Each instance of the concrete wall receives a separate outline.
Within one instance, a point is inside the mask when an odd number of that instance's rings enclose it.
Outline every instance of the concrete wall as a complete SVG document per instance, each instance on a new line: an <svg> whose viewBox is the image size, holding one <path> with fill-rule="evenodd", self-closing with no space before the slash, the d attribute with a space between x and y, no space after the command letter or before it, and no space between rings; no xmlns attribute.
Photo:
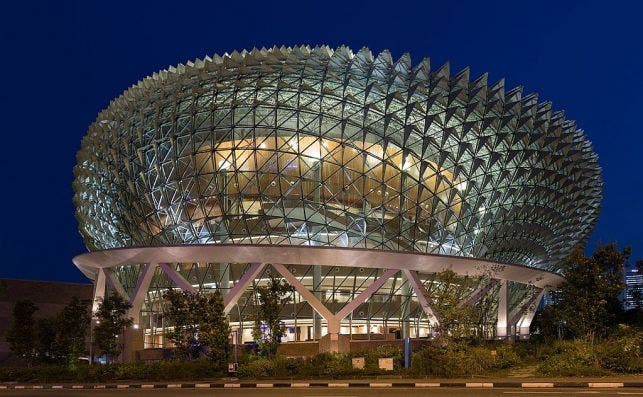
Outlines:
<svg viewBox="0 0 643 397"><path fill-rule="evenodd" d="M5 340L4 335L9 324L15 304L18 300L28 299L34 302L39 309L35 314L36 318L50 317L55 315L75 296L81 299L86 299L91 300L93 293L93 284L70 283L51 281L40 281L5 279L0 279L0 365L12 363L8 360L10 355L9 347Z"/></svg>

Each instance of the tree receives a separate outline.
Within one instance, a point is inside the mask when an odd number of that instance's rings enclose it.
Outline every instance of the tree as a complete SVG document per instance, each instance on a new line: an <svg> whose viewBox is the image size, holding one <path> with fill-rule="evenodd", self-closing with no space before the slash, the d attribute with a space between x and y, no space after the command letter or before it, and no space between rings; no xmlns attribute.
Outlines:
<svg viewBox="0 0 643 397"><path fill-rule="evenodd" d="M2 280L0 280L0 299L4 298L7 296L8 288L6 281Z"/></svg>
<svg viewBox="0 0 643 397"><path fill-rule="evenodd" d="M55 362L58 358L55 346L57 330L55 318L41 318L36 321L34 332L34 343L35 357L38 362L41 363Z"/></svg>
<svg viewBox="0 0 643 397"><path fill-rule="evenodd" d="M473 336L478 324L476 307L462 303L468 292L476 286L476 280L468 277L463 277L450 270L446 270L435 275L435 279L437 286L431 291L432 305L439 317L439 323L435 330L440 338L445 339L460 339Z"/></svg>
<svg viewBox="0 0 643 397"><path fill-rule="evenodd" d="M227 364L231 351L231 347L229 339L230 331L229 322L224 310L225 309L222 297L218 290L208 296L203 302L204 305L202 313L202 318L199 327L199 339L206 348L206 354L211 361L218 367L222 368Z"/></svg>
<svg viewBox="0 0 643 397"><path fill-rule="evenodd" d="M63 308L56 318L56 336L54 346L58 357L62 360L66 361L71 367L75 367L78 359L85 351L86 345L86 336L91 319L90 310L90 301L86 300L81 300L74 296L69 303Z"/></svg>
<svg viewBox="0 0 643 397"><path fill-rule="evenodd" d="M198 339L198 326L200 314L198 310L198 294L185 291L170 289L164 295L164 299L166 306L164 309L164 316L169 322L171 327L166 328L165 335L175 346L177 356L184 359L192 359L198 357L201 353L201 348Z"/></svg>
<svg viewBox="0 0 643 397"><path fill-rule="evenodd" d="M94 341L96 346L101 353L107 355L109 361L111 361L121 353L123 346L123 338L119 337L127 327L132 326L133 322L132 318L126 317L127 311L131 308L131 304L123 299L121 295L117 294L113 294L108 296L100 302L97 311L95 315L98 321L97 325L94 328Z"/></svg>
<svg viewBox="0 0 643 397"><path fill-rule="evenodd" d="M20 357L30 364L34 361L34 351L33 347L35 322L34 313L39 309L31 300L19 300L15 304L9 326L5 334L5 338L11 350L16 356Z"/></svg>
<svg viewBox="0 0 643 397"><path fill-rule="evenodd" d="M255 340L259 345L259 354L269 356L276 354L278 345L285 334L285 330L280 318L280 313L283 306L290 302L293 288L277 277L271 274L269 283L264 286L259 286L256 288L255 303L255 322L252 334Z"/></svg>
<svg viewBox="0 0 643 397"><path fill-rule="evenodd" d="M616 326L623 310L618 296L624 288L624 266L630 256L630 248L625 248L621 252L615 244L598 245L592 256L588 257L579 250L573 252L563 265L563 273L566 281L552 294L553 304L546 307L538 317L534 324L546 339L556 337L562 338L595 337L603 338L607 336Z"/></svg>
<svg viewBox="0 0 643 397"><path fill-rule="evenodd" d="M218 291L210 294L201 294L185 291L169 290L164 296L166 307L163 313L172 326L166 330L166 337L174 343L178 356L185 359L193 359L205 354L218 366L223 366L227 361L231 350L228 338L230 333L229 323L225 315L222 297Z"/></svg>

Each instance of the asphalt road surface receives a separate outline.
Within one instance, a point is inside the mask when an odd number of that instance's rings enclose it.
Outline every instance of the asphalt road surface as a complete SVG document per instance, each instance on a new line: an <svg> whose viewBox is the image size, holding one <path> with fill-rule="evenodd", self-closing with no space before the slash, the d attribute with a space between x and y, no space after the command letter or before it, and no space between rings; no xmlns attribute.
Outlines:
<svg viewBox="0 0 643 397"><path fill-rule="evenodd" d="M141 389L79 390L53 390L49 389L37 390L0 390L0 397L8 396L51 397L88 397L92 396L99 397L177 397L206 396L215 397L220 396L243 397L257 396L266 397L280 397L284 396L303 397L366 397L405 396L415 396L458 397L462 396L509 397L608 396L643 396L643 388L599 389L588 389L578 388L568 389L560 388L545 390L505 389L501 388L493 389L439 388L426 389L406 388L397 387L386 389L358 388L334 389L330 388L278 389L231 389L227 390L217 389L157 389L145 390Z"/></svg>

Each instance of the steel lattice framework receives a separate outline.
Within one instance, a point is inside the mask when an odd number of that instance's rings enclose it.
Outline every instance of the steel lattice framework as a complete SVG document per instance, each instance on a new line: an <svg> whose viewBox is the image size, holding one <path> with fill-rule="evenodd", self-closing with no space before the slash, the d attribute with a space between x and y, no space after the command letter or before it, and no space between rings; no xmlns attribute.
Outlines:
<svg viewBox="0 0 643 397"><path fill-rule="evenodd" d="M414 66L408 53L395 62L387 50L375 56L366 48L354 54L349 48L301 47L245 51L205 58L153 74L127 90L100 113L83 140L75 169L74 200L81 233L90 251L119 248L210 244L239 245L315 245L456 256L515 264L553 272L575 245L584 241L597 220L602 193L601 173L595 153L581 130L548 103L538 103L537 94L523 95L521 87L506 91L503 80L488 86L486 74L470 81L469 68L451 76L448 63L433 71L427 58Z"/></svg>

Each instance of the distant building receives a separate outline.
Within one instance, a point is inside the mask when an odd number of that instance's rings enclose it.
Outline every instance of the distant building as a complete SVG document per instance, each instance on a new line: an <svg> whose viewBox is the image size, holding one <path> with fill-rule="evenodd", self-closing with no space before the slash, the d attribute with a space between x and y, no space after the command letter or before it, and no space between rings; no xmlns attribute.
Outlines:
<svg viewBox="0 0 643 397"><path fill-rule="evenodd" d="M626 287L623 296L623 306L626 311L637 307L643 305L643 273L640 273L637 267L626 268L625 275L625 281Z"/></svg>
<svg viewBox="0 0 643 397"><path fill-rule="evenodd" d="M10 355L9 347L5 340L4 336L10 322L16 301L27 299L32 301L39 309L35 314L36 318L50 317L55 315L75 296L86 301L92 299L93 292L93 288L92 284L71 283L52 281L43 281L0 279L0 365L6 362Z"/></svg>

